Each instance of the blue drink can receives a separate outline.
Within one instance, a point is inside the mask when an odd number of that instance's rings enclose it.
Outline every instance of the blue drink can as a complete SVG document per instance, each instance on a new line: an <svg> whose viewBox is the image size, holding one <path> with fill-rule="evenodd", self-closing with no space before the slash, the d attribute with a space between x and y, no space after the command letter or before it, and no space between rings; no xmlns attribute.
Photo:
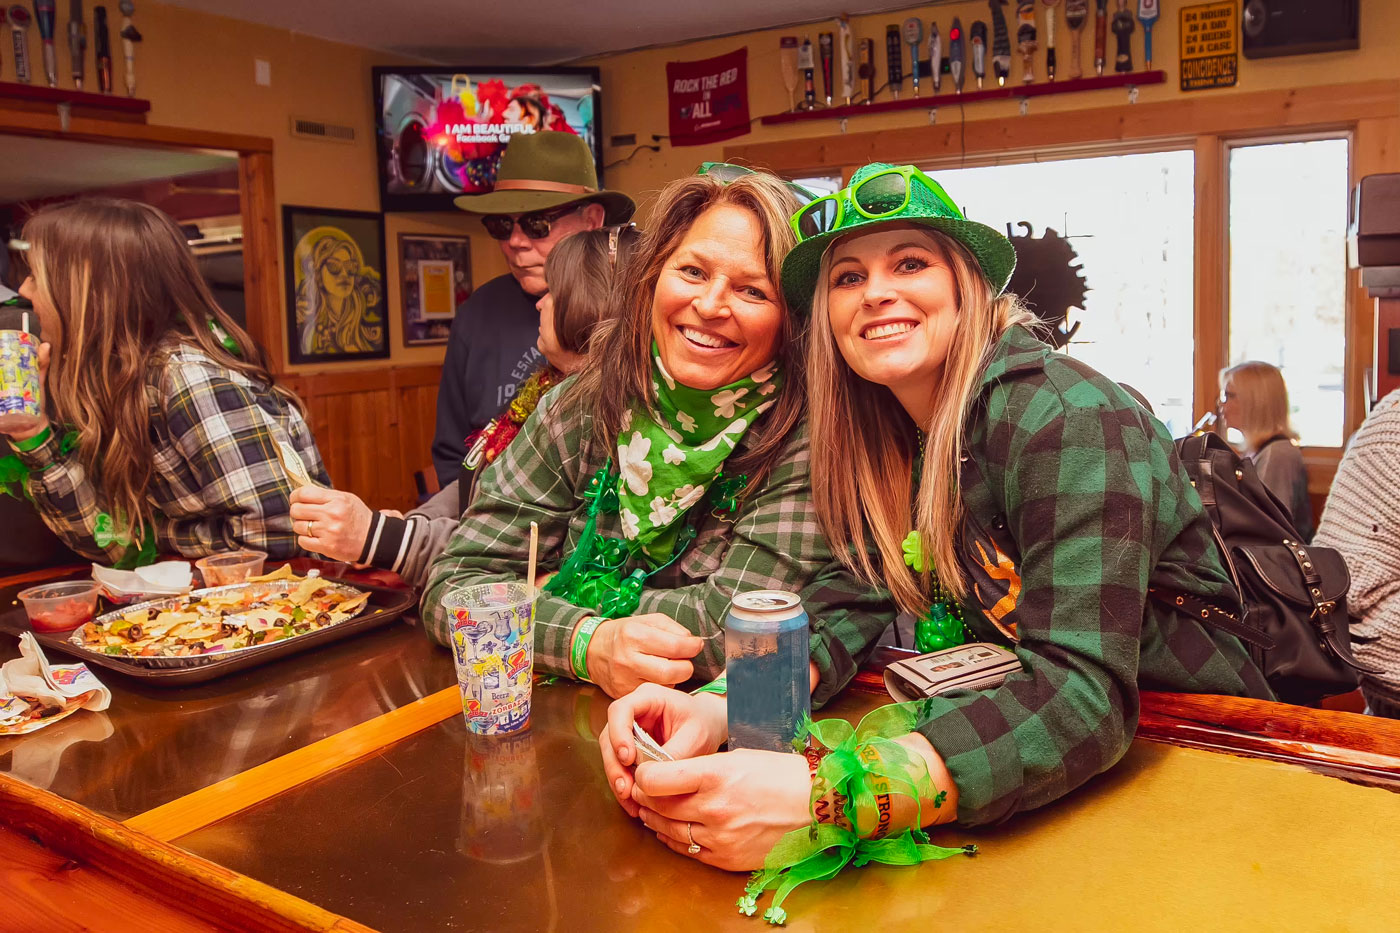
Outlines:
<svg viewBox="0 0 1400 933"><path fill-rule="evenodd" d="M775 751L795 751L793 744L799 723L810 715L810 675L809 618L797 594L776 590L761 590L735 595L725 619L726 667L730 748L748 748Z"/></svg>

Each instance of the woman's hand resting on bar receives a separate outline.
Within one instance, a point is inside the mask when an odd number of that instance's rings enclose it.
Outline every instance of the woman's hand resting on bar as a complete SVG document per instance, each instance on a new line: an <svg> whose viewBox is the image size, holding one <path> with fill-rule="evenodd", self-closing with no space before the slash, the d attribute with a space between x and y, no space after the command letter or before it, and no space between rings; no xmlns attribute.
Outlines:
<svg viewBox="0 0 1400 933"><path fill-rule="evenodd" d="M796 754L744 749L669 762L646 762L637 767L633 795L642 822L671 850L725 870L746 871L761 868L770 849L788 832L811 824L811 781L805 757ZM689 852L690 841L701 847L698 853Z"/></svg>
<svg viewBox="0 0 1400 933"><path fill-rule="evenodd" d="M648 683L610 705L607 726L600 736L600 749L610 788L627 814L637 817L674 851L726 870L760 869L769 850L785 833L812 823L812 779L807 759L802 755L744 749L715 753L727 737L727 700L714 694L693 695ZM886 820L871 808L848 814L838 820L863 836L884 835L917 825L927 826L956 820L959 793L941 757L924 736L916 732L895 739L915 761L922 759L930 777L929 796L919 801L896 794ZM677 761L639 763L631 730L635 721ZM844 812L844 801L829 799L831 814ZM689 852L692 839L701 851Z"/></svg>
<svg viewBox="0 0 1400 933"><path fill-rule="evenodd" d="M586 660L589 678L612 697L622 697L644 684L677 684L688 680L695 674L692 659L703 649L703 640L666 615L657 612L604 621L596 630L588 647Z"/></svg>
<svg viewBox="0 0 1400 933"><path fill-rule="evenodd" d="M600 736L600 748L611 791L629 815L637 817L674 851L689 855L690 833L702 850L693 857L722 869L741 870L760 867L769 849L785 833L810 822L810 780L805 759L801 756L748 750L713 755L727 738L727 701L713 692L694 695L653 684L645 684L610 705L608 726ZM634 720L678 761L637 763L637 751L631 730Z"/></svg>
<svg viewBox="0 0 1400 933"><path fill-rule="evenodd" d="M612 703L608 710L608 725L599 736L600 750L609 785L621 806L633 817L638 816L638 807L632 797L634 767L639 762L631 726L636 722L674 758L682 759L715 753L727 738L727 703L724 697L711 693L693 695L668 687L647 683Z"/></svg>

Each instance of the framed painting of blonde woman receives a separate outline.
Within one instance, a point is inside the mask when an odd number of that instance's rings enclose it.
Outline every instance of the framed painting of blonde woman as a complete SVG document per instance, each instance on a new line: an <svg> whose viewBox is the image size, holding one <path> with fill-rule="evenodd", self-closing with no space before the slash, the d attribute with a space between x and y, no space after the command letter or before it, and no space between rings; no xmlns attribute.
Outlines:
<svg viewBox="0 0 1400 933"><path fill-rule="evenodd" d="M382 216L377 213L289 206L283 208L284 262L288 312L289 357L291 363L330 362L389 357L389 343L387 303L383 280L385 261Z"/></svg>

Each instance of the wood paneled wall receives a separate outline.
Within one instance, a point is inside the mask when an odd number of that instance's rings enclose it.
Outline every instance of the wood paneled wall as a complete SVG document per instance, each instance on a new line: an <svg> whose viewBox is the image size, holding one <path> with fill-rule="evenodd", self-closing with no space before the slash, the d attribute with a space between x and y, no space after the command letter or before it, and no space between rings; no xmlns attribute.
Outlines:
<svg viewBox="0 0 1400 933"><path fill-rule="evenodd" d="M431 470L431 444L434 432L437 393L441 370L440 365L418 365L383 369L281 376L281 382L298 393L307 406L310 425L335 488L353 492L372 508L406 510L417 503L414 471Z"/></svg>

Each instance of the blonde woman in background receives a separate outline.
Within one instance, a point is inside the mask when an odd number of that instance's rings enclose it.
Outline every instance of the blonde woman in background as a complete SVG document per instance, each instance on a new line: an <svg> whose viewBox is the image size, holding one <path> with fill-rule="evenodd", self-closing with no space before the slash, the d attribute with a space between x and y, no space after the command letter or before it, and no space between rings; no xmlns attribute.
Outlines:
<svg viewBox="0 0 1400 933"><path fill-rule="evenodd" d="M1241 363L1221 371L1219 378L1221 389L1219 411L1224 427L1237 429L1244 437L1244 455L1254 462L1259 478L1272 493L1289 508L1296 528L1306 541L1311 541L1315 529L1308 491L1306 470L1297 441L1298 435L1290 426L1287 388L1280 370L1275 366L1259 361Z"/></svg>

